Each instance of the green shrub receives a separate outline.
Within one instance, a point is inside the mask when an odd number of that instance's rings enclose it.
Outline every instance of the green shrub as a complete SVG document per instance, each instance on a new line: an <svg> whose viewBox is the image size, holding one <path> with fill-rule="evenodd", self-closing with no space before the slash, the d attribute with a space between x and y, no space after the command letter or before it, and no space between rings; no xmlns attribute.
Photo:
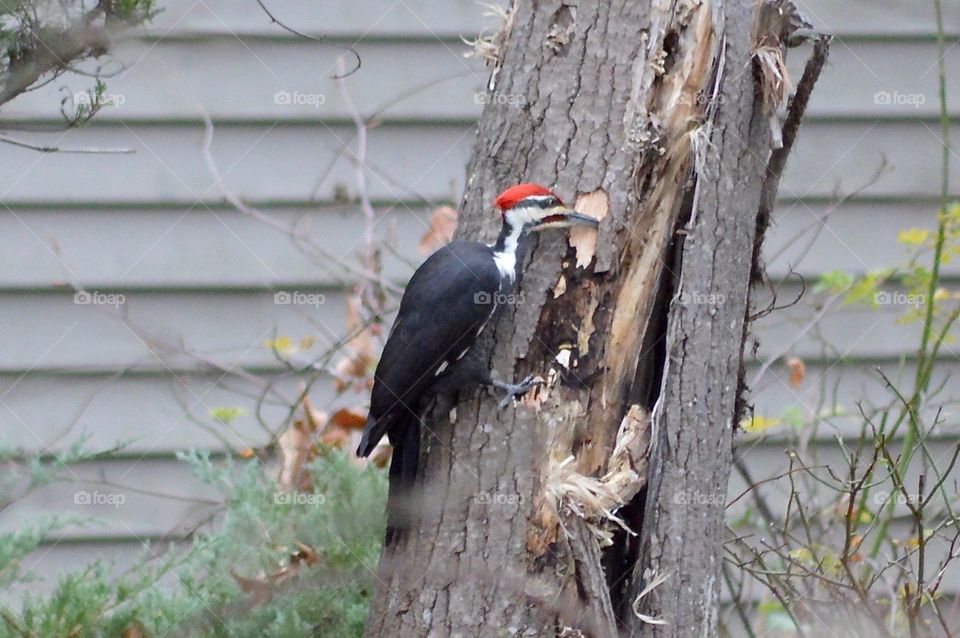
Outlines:
<svg viewBox="0 0 960 638"><path fill-rule="evenodd" d="M226 502L208 531L198 532L186 546L173 547L160 558L152 557L149 547L135 569L118 576L102 561L62 578L49 596L28 595L19 610L4 609L0 636L72 636L82 638L125 636L288 637L316 635L361 636L374 583L384 524L385 474L376 467L359 468L340 452L325 451L310 464L313 492L292 494L282 491L259 461L216 461L200 453L181 455L201 479L220 488ZM0 536L0 575L5 573L36 546L46 529L22 531Z"/></svg>

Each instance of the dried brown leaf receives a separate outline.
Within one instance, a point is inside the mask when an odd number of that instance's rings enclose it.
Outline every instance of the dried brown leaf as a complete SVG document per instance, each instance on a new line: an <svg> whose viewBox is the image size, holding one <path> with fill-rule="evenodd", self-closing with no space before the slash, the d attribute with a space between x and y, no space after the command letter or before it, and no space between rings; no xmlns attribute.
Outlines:
<svg viewBox="0 0 960 638"><path fill-rule="evenodd" d="M430 226L419 242L418 251L421 255L428 255L438 248L447 244L452 240L458 223L458 211L450 206L440 206L435 209L431 215Z"/></svg>
<svg viewBox="0 0 960 638"><path fill-rule="evenodd" d="M319 560L318 555L314 549L307 545L299 541L295 541L298 548L296 552L292 553L290 557L291 562L301 562L307 565L313 565Z"/></svg>
<svg viewBox="0 0 960 638"><path fill-rule="evenodd" d="M140 623L134 621L125 628L121 633L121 638L145 638L148 636Z"/></svg>
<svg viewBox="0 0 960 638"><path fill-rule="evenodd" d="M361 302L358 294L353 295L348 299L346 324L349 331L357 334L345 344L343 350L346 354L335 364L336 378L334 384L337 392L344 392L352 386L356 391L362 391L372 387L372 373L375 362L373 335L373 326L362 327L359 310Z"/></svg>
<svg viewBox="0 0 960 638"><path fill-rule="evenodd" d="M363 429L366 423L367 414L364 409L356 408L344 408L337 411L330 417L329 422L332 425L347 429Z"/></svg>
<svg viewBox="0 0 960 638"><path fill-rule="evenodd" d="M792 388L799 388L804 380L806 371L804 362L798 358L792 358L787 361L787 365L790 373L789 382Z"/></svg>
<svg viewBox="0 0 960 638"><path fill-rule="evenodd" d="M376 447L369 458L369 461L373 463L378 467L386 467L390 460L392 453L392 446L382 443Z"/></svg>
<svg viewBox="0 0 960 638"><path fill-rule="evenodd" d="M313 409L307 396L305 396L291 424L277 439L281 454L281 466L278 478L278 482L281 488L291 490L309 490L310 478L305 468L315 455L314 444L317 438L317 434L325 429L328 419L325 413Z"/></svg>
<svg viewBox="0 0 960 638"><path fill-rule="evenodd" d="M242 591L250 595L250 603L251 607L256 607L270 601L273 595L270 584L266 581L262 579L252 579L241 576L231 569L230 573Z"/></svg>

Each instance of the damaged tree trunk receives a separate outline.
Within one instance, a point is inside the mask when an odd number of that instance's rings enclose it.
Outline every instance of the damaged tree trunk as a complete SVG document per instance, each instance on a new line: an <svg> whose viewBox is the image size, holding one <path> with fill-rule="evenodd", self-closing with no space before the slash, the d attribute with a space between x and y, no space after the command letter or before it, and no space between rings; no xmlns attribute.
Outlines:
<svg viewBox="0 0 960 638"><path fill-rule="evenodd" d="M515 3L494 43L498 49L461 213L460 237L491 239L500 223L489 203L501 188L525 180L545 184L585 213L601 219L600 230L531 237L514 295L506 298L491 343L491 366L501 378L516 379L537 373L547 382L513 407L498 412L497 399L480 390L462 395L454 409L436 407L426 418L421 451L419 509L411 529L381 555L378 590L367 627L367 636L516 635L613 635L662 621L658 633L716 635L723 513L758 216L771 153L770 104L754 60L754 3L750 0L614 0L575 6L561 2ZM704 504L674 498L675 490L711 496ZM649 496L645 490L649 450L653 450Z"/></svg>

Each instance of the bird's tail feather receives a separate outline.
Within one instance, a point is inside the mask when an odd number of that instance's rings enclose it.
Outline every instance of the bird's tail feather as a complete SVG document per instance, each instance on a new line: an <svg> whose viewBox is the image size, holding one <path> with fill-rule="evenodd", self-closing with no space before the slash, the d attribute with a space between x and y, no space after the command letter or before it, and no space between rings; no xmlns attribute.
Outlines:
<svg viewBox="0 0 960 638"><path fill-rule="evenodd" d="M418 419L412 415L408 415L395 422L388 433L393 450L389 472L389 483L387 513L386 545L390 546L398 542L414 516L417 502L414 492L415 481L419 462L420 444L420 429Z"/></svg>
<svg viewBox="0 0 960 638"><path fill-rule="evenodd" d="M366 422L359 445L356 452L357 456L362 458L370 455L373 450L382 438L390 424L391 420L386 414L384 417L379 418L369 415Z"/></svg>

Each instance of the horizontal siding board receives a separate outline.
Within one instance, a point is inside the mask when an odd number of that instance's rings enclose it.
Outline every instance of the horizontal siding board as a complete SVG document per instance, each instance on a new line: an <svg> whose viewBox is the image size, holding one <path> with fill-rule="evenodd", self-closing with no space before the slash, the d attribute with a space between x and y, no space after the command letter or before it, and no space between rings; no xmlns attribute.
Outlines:
<svg viewBox="0 0 960 638"><path fill-rule="evenodd" d="M472 0L417 0L413 2L370 0L359 2L352 0L327 0L318 11L315 4L298 0L273 0L266 5L278 19L301 32L356 38L363 36L385 36L442 37L475 36L482 28L496 26L498 21L484 18L486 7ZM172 0L164 3L164 11L150 24L150 32L158 34L272 34L289 35L278 26L270 24L270 19L256 6L251 7L231 0L206 0L202 2L187 0Z"/></svg>
<svg viewBox="0 0 960 638"><path fill-rule="evenodd" d="M182 288L257 288L338 286L357 279L350 267L358 265L365 219L356 206L266 209L280 225L297 227L300 240L294 243L287 233L232 209L130 209L77 211L65 208L0 210L0 290L60 287L70 278L89 288L119 290ZM826 225L817 233L819 221L832 206L804 201L780 203L765 244L768 274L777 280L787 277L791 271L813 280L826 269L837 269L859 274L907 262L911 250L897 242L898 231L912 227L935 227L936 206L921 204L882 204L850 202L830 212ZM384 274L392 280L404 281L423 257L418 251L419 240L427 230L432 210L412 204L378 208L375 226L377 241L391 248L384 253ZM960 275L960 262L950 262L943 271L946 276Z"/></svg>
<svg viewBox="0 0 960 638"><path fill-rule="evenodd" d="M121 446L117 453L124 456L171 455L183 449L202 449L216 452L262 446L284 427L293 404L310 375L280 376L276 374L258 374L256 382L221 373L202 375L168 375L129 376L117 378L107 375L87 375L68 380L61 378L38 375L0 377L0 392L3 396L4 411L0 411L0 431L4 432L3 446L29 453L48 453L65 450L82 438L87 450L106 450ZM330 379L321 378L310 387L311 403L315 408L328 411L365 404L366 396L350 392L337 397ZM211 410L224 407L244 410L228 424L218 423L211 415ZM50 410L50 397L56 397L57 410Z"/></svg>
<svg viewBox="0 0 960 638"><path fill-rule="evenodd" d="M338 123L351 118L336 82L323 69L336 54L329 47L305 40L243 42L233 37L208 40L146 42L138 39L114 50L118 60L135 62L124 72L107 80L107 94L115 97L117 105L104 109L97 115L97 121L200 120L200 104L214 119L273 121L294 118ZM387 118L405 120L474 120L480 115L489 73L477 59L464 59L465 45L430 41L376 43L363 45L363 67L346 81L352 98L365 114L376 112ZM859 42L832 48L830 65L824 72L807 113L812 117L934 117L939 111L936 43L908 41L904 42ZM90 78L66 75L50 85L24 95L4 107L3 118L59 120L64 86L78 96L91 88ZM960 112L960 74L949 74L947 88L951 111ZM808 51L796 48L787 59L794 77L799 79ZM960 47L952 47L946 53L947 68L960 68ZM505 101L502 108L518 108L513 101Z"/></svg>
<svg viewBox="0 0 960 638"><path fill-rule="evenodd" d="M27 452L62 451L83 435L88 449L97 450L123 445L120 455L170 455L182 449L226 450L225 443L234 449L263 445L270 437L256 419L258 413L271 433L283 426L289 409L307 375L280 378L276 373L259 373L257 383L219 374L166 374L120 376L86 374L70 379L44 375L8 375L0 378L0 389L5 409L0 412L0 431L5 432L4 445ZM810 421L818 415L822 418L818 431L806 430L804 435L830 442L836 435L857 438L863 425L859 405L868 413L891 402L892 396L877 368L901 390L912 386L916 366L893 361L858 364L808 363L803 380L796 387L789 382L790 372L782 360L772 365L759 384L751 383L758 368L757 362L749 362L746 375L751 387L748 396L756 414L768 418L784 417L788 410ZM321 378L311 386L311 405L322 410L365 406L367 395L350 392L336 397L329 379ZM931 435L934 439L960 435L960 420L948 413ZM960 374L960 364L949 360L935 374L930 386L939 387ZM796 432L786 423L764 432L761 445L775 445ZM211 419L211 408L238 407L245 411L227 426ZM952 403L960 400L955 384L946 383L937 400ZM260 397L268 383L272 389L258 412ZM49 397L57 397L57 410L49 410ZM936 414L923 414L925 420L932 423ZM756 437L743 435L742 441L753 441Z"/></svg>
<svg viewBox="0 0 960 638"><path fill-rule="evenodd" d="M95 560L112 566L113 573L123 573L136 564L137 558L142 552L138 542L110 541L78 541L64 540L43 546L33 553L27 556L24 562L39 579L29 582L25 586L4 591L0 597L7 604L16 609L26 594L43 595L51 592L55 586L57 575L81 570ZM960 592L960 579L954 575L954 570L948 570L941 588L944 592ZM895 538L909 538L909 522L897 522L892 529ZM769 596L768 591L755 587L747 593L759 599ZM167 551L171 544L159 543L151 547L154 553Z"/></svg>
<svg viewBox="0 0 960 638"><path fill-rule="evenodd" d="M22 330L4 331L0 338L0 370L25 373L51 369L123 370L130 367L157 371L208 368L208 362L227 367L240 366L277 367L277 360L264 343L276 335L286 335L296 340L309 335L317 339L310 353L321 353L345 334L346 298L342 293L314 293L307 291L285 291L324 296L296 298L303 304L275 303L274 293L267 291L247 293L124 293L124 299L97 295L97 303L77 304L71 291L57 293L11 293L3 295L0 310L3 325L20 326ZM118 309L111 304L116 301L124 301ZM185 347L192 355L179 354Z"/></svg>
<svg viewBox="0 0 960 638"><path fill-rule="evenodd" d="M893 403L897 395L886 386L885 376L902 394L909 394L915 380L916 366L912 362L878 361L868 364L825 362L806 363L804 377L795 384L790 382L790 371L785 361L791 354L768 368L758 384L753 382L759 368L755 361L748 366L746 378L749 386L749 398L755 414L767 418L782 418L788 411L800 414L808 423L820 416L821 428L814 436L828 441L838 435L857 438L865 421L860 408L868 415ZM960 387L950 381L960 375L960 362L949 357L935 370L931 380L931 388L943 388L931 405L943 403L952 404L960 400ZM941 414L942 423L930 431L932 437L956 437L960 432L960 417L951 413ZM790 425L784 424L764 432L763 440L782 439L795 433ZM925 423L932 424L937 420L936 407L931 407L920 415Z"/></svg>
<svg viewBox="0 0 960 638"><path fill-rule="evenodd" d="M936 150L941 144L937 128L926 123L859 123L814 124L805 127L800 133L780 188L779 196L793 199L851 193L868 185L885 157L892 168L867 190L871 196L917 196L940 192L940 155ZM960 172L954 171L951 176L951 189L960 188ZM951 136L960 135L960 124L951 128Z"/></svg>
<svg viewBox="0 0 960 638"><path fill-rule="evenodd" d="M274 0L267 5L277 18L301 31L346 37L354 36L441 37L474 36L484 28L494 28L498 21L483 16L488 11L483 4L469 0L418 0L414 2L394 2L390 0L370 0L360 3L349 0L328 0L321 12L301 0ZM909 0L803 0L796 3L818 28L849 35L868 34L929 34L936 28L932 6ZM259 10L231 0L208 0L198 3L187 0L168 0L164 5L164 12L151 24L151 32L159 34L286 34ZM946 27L950 33L960 33L960 7L947 1L944 6Z"/></svg>
<svg viewBox="0 0 960 638"><path fill-rule="evenodd" d="M245 43L233 38L153 43L135 40L113 52L119 60L136 61L128 70L107 80L107 95L115 96L116 105L103 109L97 116L98 121L124 121L177 119L200 120L200 105L216 119L256 119L274 121L293 117L329 121L348 121L351 115L336 83L324 69L337 54L328 46L300 40ZM352 99L366 114L383 111L382 116L397 119L447 119L476 120L482 108L476 94L486 87L488 72L479 61L462 57L466 46L435 42L419 43L383 43L364 46L363 68L344 82ZM60 117L61 88L67 86L76 95L86 92L93 83L89 78L72 76L20 97L4 108L3 116L10 119L37 118L55 119Z"/></svg>
<svg viewBox="0 0 960 638"><path fill-rule="evenodd" d="M78 522L70 525L57 537L68 539L92 537L103 538L129 538L182 537L207 519L222 500L216 488L200 481L185 464L174 459L106 460L70 466L65 472L66 481L41 487L14 502L0 513L0 532L7 532L25 526L37 524L53 515L72 518ZM102 498L93 497L95 492L101 493ZM91 497L85 502L84 494Z"/></svg>
<svg viewBox="0 0 960 638"><path fill-rule="evenodd" d="M123 125L39 136L36 141L66 146L127 147L137 150L135 155L94 155L78 161L74 155L56 154L39 155L33 151L8 147L0 158L1 188L7 191L6 204L74 201L79 203L173 201L193 202L222 200L203 161L201 146L203 131L198 127L130 127ZM864 123L812 124L803 128L782 185L781 196L788 198L825 197L858 189L869 181L885 156L893 166L868 192L874 197L928 196L939 192L938 130L926 123L897 123ZM354 194L354 171L348 159L337 153L352 132L348 127L226 127L218 130L212 149L227 188L250 200L309 201L315 190L322 201L334 197L337 184ZM409 200L418 196L434 201L449 199L460 191L476 127L437 126L426 129L386 125L372 130L369 137L369 195L380 200ZM314 187L332 159L334 167L318 189ZM951 188L960 188L960 173L952 173ZM960 124L951 133L960 138Z"/></svg>
<svg viewBox="0 0 960 638"><path fill-rule="evenodd" d="M903 117L934 116L939 114L939 82L937 64L939 55L936 43L912 41L902 42L882 41L845 43L841 40L831 46L829 66L823 71L807 112L810 117ZM788 67L794 80L799 80L809 55L808 47L792 50L788 56ZM960 74L948 74L948 108L955 113L960 111ZM953 47L944 55L948 69L960 67L960 47Z"/></svg>
<svg viewBox="0 0 960 638"><path fill-rule="evenodd" d="M768 275L781 280L793 272L813 281L825 272L836 270L859 274L907 264L914 250L898 242L898 232L915 227L932 229L936 227L939 203L851 201L839 206L832 203L782 200L775 208L771 226L766 235L763 247ZM954 277L960 274L960 264L953 261L944 266L943 275Z"/></svg>
<svg viewBox="0 0 960 638"><path fill-rule="evenodd" d="M355 279L366 220L355 207L265 210L280 226L297 229L296 242L287 232L234 210L211 210L201 207L193 209L142 210L138 209L74 211L67 209L0 211L0 288L51 287L72 279L87 287L116 289L198 287L273 287L293 285L336 286ZM429 227L431 209L397 206L379 209L374 228L378 246L395 246L400 258L385 250L384 274L394 280L405 280L421 257L416 250L419 240Z"/></svg>
<svg viewBox="0 0 960 638"><path fill-rule="evenodd" d="M6 409L0 416L0 431L6 432L5 445L36 452L66 449L81 433L90 437L87 445L92 449L106 449L124 443L123 454L168 454L188 448L223 450L222 436L234 449L262 444L268 436L255 419L259 397L267 383L277 383L259 413L272 431L284 424L288 407L305 377L296 376L282 380L271 374L261 374L256 384L220 374L202 376L179 373L175 376L137 375L115 378L105 375L84 375L68 380L55 376L36 375L0 377L0 389ZM879 370L902 390L911 386L916 367L894 361L859 364L807 363L804 379L795 387L789 381L790 372L782 359L770 367L759 384L752 384L759 362L748 362L749 397L756 414L770 418L782 417L789 410L810 419L820 414L824 422L817 436L828 439L838 435L857 437L862 423L858 403L868 412L890 402L892 397ZM366 396L351 393L335 398L328 379L320 379L310 388L313 406L328 410L365 404ZM957 364L947 362L933 377L931 387L945 386L937 399L950 403L959 400L956 387L948 381L960 374ZM246 411L227 427L213 422L209 410L219 407L240 407ZM948 414L944 423L931 434L937 437L956 436L960 422ZM781 438L791 431L786 425L767 432L765 438ZM58 409L52 412L46 402L49 397L57 396Z"/></svg>
<svg viewBox="0 0 960 638"><path fill-rule="evenodd" d="M197 358L167 351L183 344L195 355L224 366L276 367L274 355L262 344L275 334L317 337L314 353L340 338L345 332L346 297L344 292L286 291L323 296L299 297L300 305L277 304L272 291L199 292L189 293L147 291L123 293L124 299L98 296L94 304L76 303L73 292L67 290L55 292L4 292L0 312L3 326L31 326L29 330L0 332L0 372L70 369L110 370L131 367L152 370L202 368ZM818 329L807 333L790 351L797 356L813 360L828 360L840 356L856 359L893 358L910 355L919 341L919 324L897 322L910 307L893 303L872 308L859 305L839 305L819 322ZM752 332L760 342L759 357L766 357L794 340L815 315L824 297L807 292L798 303L757 320ZM801 294L800 285L791 283L779 286L778 298L783 305ZM689 290L690 299L710 303L709 291ZM769 293L762 289L757 295L757 308L767 307ZM945 344L948 353L955 353L955 346ZM119 310L109 304L122 300ZM897 289L886 290L893 296Z"/></svg>
<svg viewBox="0 0 960 638"><path fill-rule="evenodd" d="M815 330L805 330L818 313L827 297L826 293L814 294L809 290L801 296L801 284L790 283L777 286L777 310L757 320L752 327L752 335L760 342L759 355L764 359L770 352L779 352L787 345L792 344L801 333L805 333L789 351L792 355L805 359L821 361L843 358L852 359L895 359L900 356L911 356L920 342L921 322L902 322L898 321L913 307L903 291L892 286L879 291L888 294L892 303L872 307L862 304L845 304L840 301L817 322ZM756 309L767 308L771 302L769 290L759 289L756 295ZM946 354L956 352L955 348L945 344ZM792 304L799 297L799 302Z"/></svg>
<svg viewBox="0 0 960 638"><path fill-rule="evenodd" d="M85 524L72 526L58 537L69 540L83 539L180 537L205 519L216 506L202 501L219 501L217 489L201 482L184 463L171 459L105 460L70 467L71 482L52 485L35 490L0 513L0 530L8 531L19 526L32 525L54 514L85 520ZM754 480L759 481L775 477L789 469L788 447L783 445L763 445L739 451ZM801 454L810 465L828 466L840 472L845 463L839 449L834 446L802 449ZM782 513L790 483L783 479L762 484L760 490L776 513ZM933 458L949 460L956 442L934 441L928 447ZM748 486L739 475L735 475L727 491L731 498L743 493ZM814 510L824 506L824 501L819 506L801 480L797 488L807 495L805 502ZM120 498L90 498L98 503L84 504L84 495L95 492ZM737 517L749 503L749 496L732 506L732 514ZM916 485L916 476L908 475L907 484ZM157 483L155 476L164 476L163 483ZM897 512L903 516L906 511L898 506Z"/></svg>
<svg viewBox="0 0 960 638"><path fill-rule="evenodd" d="M849 467L839 446L832 444L815 446L791 445L760 445L744 446L737 451L755 483L786 474L790 469L791 454L797 454L808 468L814 468L814 474L830 482L830 470L835 477L849 477ZM827 498L837 495L799 472L795 476L795 487L805 508L810 512L818 512L828 505ZM787 497L791 488L789 479L785 477L759 486L760 494L764 496L775 514L781 519L788 505ZM956 440L938 440L928 442L927 448L931 458L945 471L957 445ZM734 471L727 493L734 497L744 492L748 487L739 472ZM905 474L904 485L917 487L922 463L914 462ZM858 466L861 474L872 458L872 443L868 442L861 454ZM728 509L734 519L741 515L751 504L748 496ZM960 477L960 467L954 467L944 486L953 485ZM907 516L909 511L905 504L897 503L893 512L899 516ZM872 491L890 493L893 485L887 480L884 485ZM890 452L895 459L901 448L899 444L890 444ZM928 514L936 511L939 498L932 502ZM876 475L876 481L886 478L882 470ZM927 475L927 485L931 487L936 483ZM874 511L882 502L873 501ZM947 494L954 493L951 488L947 488Z"/></svg>
<svg viewBox="0 0 960 638"><path fill-rule="evenodd" d="M798 0L796 4L818 29L824 29L843 35L859 35L863 34L893 36L900 34L928 34L936 31L936 20L932 4L906 0L847 0L841 3L834 0ZM960 5L948 3L943 5L945 29L949 33L960 34Z"/></svg>
<svg viewBox="0 0 960 638"><path fill-rule="evenodd" d="M108 566L111 574L127 573L149 549L151 556L164 553L176 545L172 543L158 543L147 548L137 539L127 539L91 542L53 539L26 556L22 562L22 568L34 577L25 582L6 588L0 595L0 600L14 609L18 609L27 596L44 596L53 592L60 576L81 571L97 560ZM163 578L160 586L165 586L172 579Z"/></svg>
<svg viewBox="0 0 960 638"><path fill-rule="evenodd" d="M61 134L36 134L34 141L68 147L133 148L135 155L87 155L80 162L73 154L38 154L33 150L5 148L0 160L0 190L9 206L16 202L69 201L82 203L176 201L190 205L222 201L202 154L203 127L135 127L122 124L115 127L76 130ZM227 188L250 200L310 201L316 191L318 200L332 200L341 186L348 193L355 193L355 172L348 155L340 152L353 135L352 127L287 127L270 125L261 127L227 127L218 129L211 147ZM475 131L475 126L438 126L425 129L384 125L369 132L369 194L378 200L446 199L460 190ZM331 161L333 168L317 190L317 186Z"/></svg>

